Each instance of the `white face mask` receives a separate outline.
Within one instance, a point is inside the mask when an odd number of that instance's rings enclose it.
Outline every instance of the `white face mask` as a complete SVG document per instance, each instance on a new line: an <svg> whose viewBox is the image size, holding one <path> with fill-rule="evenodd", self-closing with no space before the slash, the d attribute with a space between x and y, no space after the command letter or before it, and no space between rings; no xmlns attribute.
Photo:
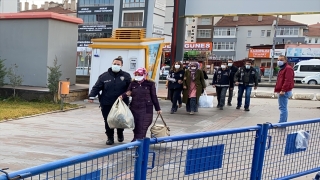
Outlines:
<svg viewBox="0 0 320 180"><path fill-rule="evenodd" d="M191 67L192 70L195 70L197 68L195 67Z"/></svg>
<svg viewBox="0 0 320 180"><path fill-rule="evenodd" d="M121 66L117 65L112 65L112 71L115 72L119 72L121 70Z"/></svg>
<svg viewBox="0 0 320 180"><path fill-rule="evenodd" d="M224 69L226 68L226 65L221 65L221 68Z"/></svg>
<svg viewBox="0 0 320 180"><path fill-rule="evenodd" d="M284 62L282 61L277 61L277 65L279 66L283 66Z"/></svg>
<svg viewBox="0 0 320 180"><path fill-rule="evenodd" d="M249 65L245 65L246 69L250 69L251 66Z"/></svg>
<svg viewBox="0 0 320 180"><path fill-rule="evenodd" d="M180 65L175 65L175 68L178 69L180 68Z"/></svg>
<svg viewBox="0 0 320 180"><path fill-rule="evenodd" d="M234 63L228 63L228 65L230 68L233 64Z"/></svg>
<svg viewBox="0 0 320 180"><path fill-rule="evenodd" d="M142 81L144 78L144 76L135 76L135 80L138 81Z"/></svg>

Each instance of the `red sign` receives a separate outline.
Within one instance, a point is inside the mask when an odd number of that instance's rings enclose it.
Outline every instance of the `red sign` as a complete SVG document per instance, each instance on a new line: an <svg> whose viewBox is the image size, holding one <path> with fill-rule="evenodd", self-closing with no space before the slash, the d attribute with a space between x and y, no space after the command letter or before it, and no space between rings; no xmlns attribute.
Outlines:
<svg viewBox="0 0 320 180"><path fill-rule="evenodd" d="M197 43L185 43L184 46L184 50L187 51L211 51L212 49L212 42L201 42ZM166 44L163 48L163 51L171 51L171 43Z"/></svg>

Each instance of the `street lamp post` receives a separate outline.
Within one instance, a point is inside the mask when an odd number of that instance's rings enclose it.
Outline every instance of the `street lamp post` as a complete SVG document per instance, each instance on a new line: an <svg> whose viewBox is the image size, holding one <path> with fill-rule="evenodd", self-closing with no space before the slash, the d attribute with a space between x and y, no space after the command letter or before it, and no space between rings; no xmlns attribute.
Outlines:
<svg viewBox="0 0 320 180"><path fill-rule="evenodd" d="M279 19L279 15L277 15L276 23L275 26L275 30L273 39L272 54L270 69L269 78L269 83L271 83L271 80L273 76L273 65L274 61L275 49L276 42L277 32Z"/></svg>

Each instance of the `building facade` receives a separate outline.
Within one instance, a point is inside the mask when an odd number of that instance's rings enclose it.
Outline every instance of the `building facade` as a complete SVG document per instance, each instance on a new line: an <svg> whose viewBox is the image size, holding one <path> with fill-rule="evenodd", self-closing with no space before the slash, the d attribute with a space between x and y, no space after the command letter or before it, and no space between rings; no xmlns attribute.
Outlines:
<svg viewBox="0 0 320 180"><path fill-rule="evenodd" d="M308 29L305 33L306 39L306 43L309 44L320 44L320 23L318 22L317 24L309 25Z"/></svg>
<svg viewBox="0 0 320 180"><path fill-rule="evenodd" d="M242 16L240 17L236 16L234 17L222 17L217 23L214 28L213 42L214 42L213 50L213 54L219 59L229 59L240 60L248 57L248 52L251 46L270 44L274 43L273 42L274 33L276 33L276 44L282 44L305 43L305 38L303 34L304 31L307 27L307 25L289 20L287 19L279 18L278 28L276 32L275 29L276 16Z"/></svg>
<svg viewBox="0 0 320 180"><path fill-rule="evenodd" d="M20 4L21 6L20 0L0 0L0 13L16 13L20 11Z"/></svg>

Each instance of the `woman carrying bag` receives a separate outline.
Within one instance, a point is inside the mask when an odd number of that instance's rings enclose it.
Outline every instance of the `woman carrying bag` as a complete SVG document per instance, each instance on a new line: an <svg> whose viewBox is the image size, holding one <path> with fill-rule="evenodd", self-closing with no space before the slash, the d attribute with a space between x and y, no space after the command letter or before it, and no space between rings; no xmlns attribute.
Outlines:
<svg viewBox="0 0 320 180"><path fill-rule="evenodd" d="M176 62L169 73L167 78L168 82L168 86L170 94L169 95L170 98L172 103L171 114L173 114L177 111L178 107L178 105L177 105L179 102L179 107L183 106L182 105L181 100L181 93L183 88L183 84L184 72L183 66L181 62Z"/></svg>
<svg viewBox="0 0 320 180"><path fill-rule="evenodd" d="M194 62L190 64L190 69L186 70L184 75L183 88L183 102L186 103L186 110L192 115L196 112L198 112L198 109L199 99L202 93L205 90L206 86L203 71L199 69L199 63L195 62Z"/></svg>
<svg viewBox="0 0 320 180"><path fill-rule="evenodd" d="M122 94L121 98L126 98L127 96L131 96L132 100L130 104L130 109L134 117L135 126L134 133L134 137L132 142L138 139L145 139L147 131L152 122L153 118L153 106L159 115L161 111L156 92L155 82L146 78L148 74L146 68L138 68L134 73L135 76L134 79L129 86L127 93Z"/></svg>

